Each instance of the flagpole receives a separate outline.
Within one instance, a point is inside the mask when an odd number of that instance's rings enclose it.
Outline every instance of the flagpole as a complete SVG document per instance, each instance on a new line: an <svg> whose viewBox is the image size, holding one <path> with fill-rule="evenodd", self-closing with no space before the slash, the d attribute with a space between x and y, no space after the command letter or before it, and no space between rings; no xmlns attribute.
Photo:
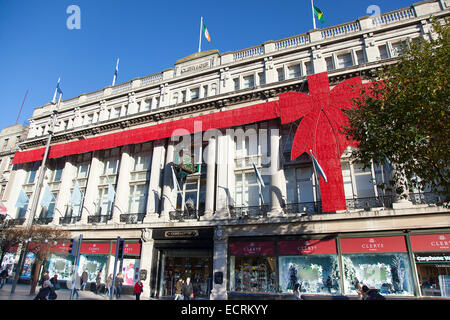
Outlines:
<svg viewBox="0 0 450 320"><path fill-rule="evenodd" d="M116 85L115 84L116 79L118 71L119 59L118 57L116 64L116 67L113 79L112 86Z"/></svg>
<svg viewBox="0 0 450 320"><path fill-rule="evenodd" d="M203 21L203 17L201 17L200 30L199 43L199 47L198 52L201 52L201 43L202 33Z"/></svg>
<svg viewBox="0 0 450 320"><path fill-rule="evenodd" d="M52 101L54 104L56 101L56 97L58 89L58 86L60 82L60 78L58 78L57 84L57 88L56 86L54 94Z"/></svg>
<svg viewBox="0 0 450 320"><path fill-rule="evenodd" d="M315 15L314 10L314 5L313 0L311 0L312 11L313 25L314 29L316 29Z"/></svg>

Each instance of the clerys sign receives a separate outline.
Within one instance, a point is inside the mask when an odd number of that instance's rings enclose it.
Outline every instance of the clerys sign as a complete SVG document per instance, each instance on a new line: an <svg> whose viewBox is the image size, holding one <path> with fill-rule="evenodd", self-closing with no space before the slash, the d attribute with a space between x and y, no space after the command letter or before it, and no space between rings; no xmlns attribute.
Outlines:
<svg viewBox="0 0 450 320"><path fill-rule="evenodd" d="M413 251L450 251L450 234L433 234L429 235L410 235L411 242L411 246Z"/></svg>
<svg viewBox="0 0 450 320"><path fill-rule="evenodd" d="M407 250L405 241L404 237L400 236L394 236L390 237L379 237L357 238L349 238L341 239L341 247L342 253L370 253L393 252L406 252Z"/></svg>
<svg viewBox="0 0 450 320"><path fill-rule="evenodd" d="M272 241L253 241L251 242L234 242L230 243L229 247L230 251L230 255L246 255L244 256L253 255L275 255L275 243Z"/></svg>
<svg viewBox="0 0 450 320"><path fill-rule="evenodd" d="M329 240L315 239L313 240L295 240L279 241L278 246L279 254L286 255L299 255L322 254L337 254L336 243L335 239Z"/></svg>

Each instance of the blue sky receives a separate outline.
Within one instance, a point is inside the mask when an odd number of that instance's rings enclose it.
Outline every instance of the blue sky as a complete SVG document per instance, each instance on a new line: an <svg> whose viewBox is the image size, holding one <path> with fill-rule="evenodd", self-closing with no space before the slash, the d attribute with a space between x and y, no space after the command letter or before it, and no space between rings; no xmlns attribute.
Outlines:
<svg viewBox="0 0 450 320"><path fill-rule="evenodd" d="M200 20L202 15L211 37L211 44L202 38L202 51L218 49L220 53L239 50L263 43L267 41L280 39L309 31L313 28L310 0L279 0L275 1L253 0L173 0L167 1L133 0L0 0L0 113L0 129L15 124L26 91L29 90L18 123L22 123L30 118L34 108L46 104L52 99L57 79L61 76L61 87L66 99L103 88L111 84L117 57L120 57L119 74L116 84L162 71L173 66L175 61L198 51ZM317 22L317 27L322 28L350 21L367 15L368 6L377 5L384 12L410 6L418 0L314 0L315 5L325 13L325 23ZM68 30L66 23L71 14L65 12L70 5L77 5L81 11L81 29Z"/></svg>

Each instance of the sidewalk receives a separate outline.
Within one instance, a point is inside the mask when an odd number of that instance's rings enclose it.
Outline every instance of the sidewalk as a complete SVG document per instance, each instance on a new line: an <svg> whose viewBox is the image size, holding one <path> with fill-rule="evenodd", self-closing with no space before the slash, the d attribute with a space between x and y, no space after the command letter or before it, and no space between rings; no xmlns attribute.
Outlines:
<svg viewBox="0 0 450 320"><path fill-rule="evenodd" d="M12 285L9 283L4 285L2 289L0 289L0 300L33 300L37 294L40 288L39 285L36 289L36 293L33 295L29 294L30 289L30 285L22 284L17 284L15 291L13 295L10 294ZM90 291L79 291L79 300L109 300L109 297L103 294L96 294ZM66 289L60 289L56 291L57 295L57 300L70 300L70 290ZM134 295L121 295L120 299L113 298L113 300L134 300L136 299Z"/></svg>

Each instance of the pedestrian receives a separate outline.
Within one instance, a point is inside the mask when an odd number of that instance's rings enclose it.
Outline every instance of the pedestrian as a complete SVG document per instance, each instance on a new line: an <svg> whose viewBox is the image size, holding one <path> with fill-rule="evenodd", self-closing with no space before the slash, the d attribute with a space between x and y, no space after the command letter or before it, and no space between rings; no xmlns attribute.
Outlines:
<svg viewBox="0 0 450 320"><path fill-rule="evenodd" d="M58 283L57 274L55 274L50 280L50 282L55 290L56 290Z"/></svg>
<svg viewBox="0 0 450 320"><path fill-rule="evenodd" d="M196 274L194 279L193 282L193 289L194 299L196 299L200 296L201 290L201 282L199 274Z"/></svg>
<svg viewBox="0 0 450 320"><path fill-rule="evenodd" d="M301 289L301 287L299 283L295 283L293 291L295 299L298 300L302 300Z"/></svg>
<svg viewBox="0 0 450 320"><path fill-rule="evenodd" d="M2 289L4 285L7 281L8 277L8 270L6 266L0 273L0 289Z"/></svg>
<svg viewBox="0 0 450 320"><path fill-rule="evenodd" d="M44 280L46 281L43 281L42 286L39 291L35 298L32 300L47 300L47 298L49 295L51 291L51 284L48 280Z"/></svg>
<svg viewBox="0 0 450 320"><path fill-rule="evenodd" d="M76 298L78 301L79 296L79 292L77 291L81 290L81 279L78 273L76 273L75 276L75 281L73 289L73 295L74 295L78 296Z"/></svg>
<svg viewBox="0 0 450 320"><path fill-rule="evenodd" d="M140 300L140 296L143 291L143 284L140 279L135 283L134 290L134 292L136 296L136 300Z"/></svg>
<svg viewBox="0 0 450 320"><path fill-rule="evenodd" d="M182 290L184 281L182 281L184 280L180 277L178 281L176 282L175 299L173 300L183 300Z"/></svg>
<svg viewBox="0 0 450 320"><path fill-rule="evenodd" d="M89 270L85 269L82 274L81 279L81 290L85 291L86 290L86 286L88 281L89 273L88 275L88 271Z"/></svg>
<svg viewBox="0 0 450 320"><path fill-rule="evenodd" d="M99 290L100 292L101 284L101 272L98 272L97 277L96 275L95 290L95 294L98 294Z"/></svg>
<svg viewBox="0 0 450 320"><path fill-rule="evenodd" d="M40 282L39 280L39 284L42 288L44 281L49 280L49 276L47 272L44 272L41 277Z"/></svg>
<svg viewBox="0 0 450 320"><path fill-rule="evenodd" d="M48 300L56 300L57 296L56 291L55 293L56 288L53 284L53 282L51 281L53 278L49 280L47 280L43 283L45 283L49 286L50 290L48 294Z"/></svg>
<svg viewBox="0 0 450 320"><path fill-rule="evenodd" d="M191 282L190 281L190 277L188 277L187 276L186 281L183 285L182 289L182 293L184 297L184 300L189 300L193 299L194 296L193 291L193 287Z"/></svg>
<svg viewBox="0 0 450 320"><path fill-rule="evenodd" d="M116 276L115 282L116 292L116 298L119 299L121 295L122 288L123 282L123 277L121 272L119 272Z"/></svg>
<svg viewBox="0 0 450 320"><path fill-rule="evenodd" d="M365 285L364 284L361 288L361 300L385 300L386 298L379 293L377 289L370 289Z"/></svg>
<svg viewBox="0 0 450 320"><path fill-rule="evenodd" d="M111 292L112 288L113 280L113 276L114 275L110 274L109 275L106 282L107 291L107 295L110 296L112 291Z"/></svg>

